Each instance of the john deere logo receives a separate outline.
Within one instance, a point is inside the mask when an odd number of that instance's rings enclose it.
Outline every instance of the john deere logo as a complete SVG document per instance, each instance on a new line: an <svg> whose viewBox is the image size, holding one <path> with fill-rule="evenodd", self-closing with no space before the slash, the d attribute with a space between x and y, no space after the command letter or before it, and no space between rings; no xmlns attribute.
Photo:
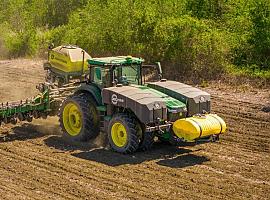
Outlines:
<svg viewBox="0 0 270 200"><path fill-rule="evenodd" d="M200 99L203 103L205 101L205 97L201 96Z"/></svg>
<svg viewBox="0 0 270 200"><path fill-rule="evenodd" d="M155 103L154 106L155 108L159 109L160 108L160 104L159 103Z"/></svg>
<svg viewBox="0 0 270 200"><path fill-rule="evenodd" d="M113 94L111 98L111 100L112 104L116 105L118 102L122 103L125 101L123 99L119 99L117 95L115 94Z"/></svg>

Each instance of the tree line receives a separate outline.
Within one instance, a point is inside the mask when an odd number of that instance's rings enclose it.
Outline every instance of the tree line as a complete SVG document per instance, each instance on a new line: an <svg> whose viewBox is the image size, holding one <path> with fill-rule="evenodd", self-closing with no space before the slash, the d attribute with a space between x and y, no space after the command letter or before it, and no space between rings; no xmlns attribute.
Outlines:
<svg viewBox="0 0 270 200"><path fill-rule="evenodd" d="M149 62L161 61L165 67L165 71L170 72L173 79L182 76L191 76L199 78L216 78L225 73L244 73L256 76L270 78L270 0L264 0L60 0L1 0L0 5L0 57L7 58L45 55L47 47L51 42L56 45L65 44L75 44L83 48L93 56L124 55L131 55L143 57Z"/></svg>

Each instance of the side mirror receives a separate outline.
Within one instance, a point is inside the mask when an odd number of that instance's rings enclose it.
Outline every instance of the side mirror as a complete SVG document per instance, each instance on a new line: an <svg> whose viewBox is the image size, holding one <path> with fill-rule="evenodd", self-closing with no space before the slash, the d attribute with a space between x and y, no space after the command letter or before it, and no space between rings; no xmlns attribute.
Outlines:
<svg viewBox="0 0 270 200"><path fill-rule="evenodd" d="M160 77L161 79L162 77L162 70L161 63L159 62L157 62L157 67L158 73Z"/></svg>
<svg viewBox="0 0 270 200"><path fill-rule="evenodd" d="M51 43L48 48L50 50L52 50L54 47L54 43Z"/></svg>

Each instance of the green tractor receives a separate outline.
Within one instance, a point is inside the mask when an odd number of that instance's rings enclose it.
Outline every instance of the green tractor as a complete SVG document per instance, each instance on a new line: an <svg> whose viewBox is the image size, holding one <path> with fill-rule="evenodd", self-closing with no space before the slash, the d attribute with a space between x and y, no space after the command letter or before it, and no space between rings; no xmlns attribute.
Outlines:
<svg viewBox="0 0 270 200"><path fill-rule="evenodd" d="M101 131L107 133L110 146L114 151L122 153L132 153L138 150L149 150L157 137L160 141L166 141L173 144L182 143L190 143L214 141L218 140L220 134L225 132L226 128L225 122L218 116L214 114L210 114L210 94L185 84L174 81L170 81L162 78L162 70L160 64L152 65L144 65L144 60L140 58L136 58L129 56L120 56L116 57L96 58L88 58L88 72L85 78L72 94L63 101L60 107L59 118L61 128L65 137L73 141L87 141L98 136Z"/></svg>

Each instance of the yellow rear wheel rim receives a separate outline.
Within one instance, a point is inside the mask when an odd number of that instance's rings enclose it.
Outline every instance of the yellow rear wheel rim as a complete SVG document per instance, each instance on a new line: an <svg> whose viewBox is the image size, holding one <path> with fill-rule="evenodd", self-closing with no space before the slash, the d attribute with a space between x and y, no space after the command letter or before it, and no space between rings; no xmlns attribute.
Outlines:
<svg viewBox="0 0 270 200"><path fill-rule="evenodd" d="M114 123L111 129L111 134L113 142L117 147L121 147L120 148L125 146L127 142L128 134L127 136L127 131L125 127L122 123L118 122Z"/></svg>
<svg viewBox="0 0 270 200"><path fill-rule="evenodd" d="M79 134L82 128L82 114L80 111L79 107L75 104L71 102L72 103L68 103L64 108L63 113L63 123L66 130L69 135L74 136L80 135Z"/></svg>

